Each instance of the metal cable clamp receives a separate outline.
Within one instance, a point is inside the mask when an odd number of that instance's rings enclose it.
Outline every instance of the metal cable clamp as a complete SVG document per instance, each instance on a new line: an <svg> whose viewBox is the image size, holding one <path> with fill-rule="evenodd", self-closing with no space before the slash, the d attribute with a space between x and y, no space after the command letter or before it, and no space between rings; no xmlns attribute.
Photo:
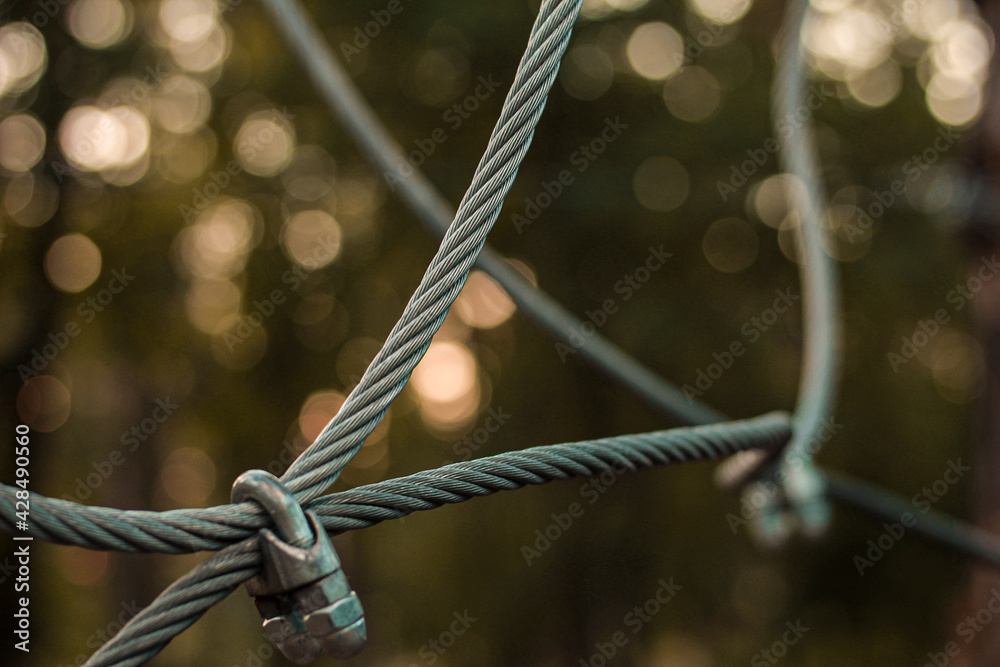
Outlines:
<svg viewBox="0 0 1000 667"><path fill-rule="evenodd" d="M363 610L359 598L351 588L329 537L313 511L305 511L294 497L274 475L262 470L249 470L235 480L232 490L232 503L254 500L261 504L273 518L278 534L264 527L258 535L263 562L263 571L245 584L262 617L265 635L289 660L297 664L310 664L325 652L332 657L344 660L356 655L364 646L367 636Z"/></svg>

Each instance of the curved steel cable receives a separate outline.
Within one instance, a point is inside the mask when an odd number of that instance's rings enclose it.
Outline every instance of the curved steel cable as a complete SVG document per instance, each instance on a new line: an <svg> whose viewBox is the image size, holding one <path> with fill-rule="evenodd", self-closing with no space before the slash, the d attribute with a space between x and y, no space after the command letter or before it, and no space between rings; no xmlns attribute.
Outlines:
<svg viewBox="0 0 1000 667"><path fill-rule="evenodd" d="M339 532L499 491L613 469L627 470L725 456L755 448L773 449L791 435L787 416L774 414L743 422L535 448L419 473L316 499L360 446L405 383L476 261L490 272L528 313L559 337L577 321L520 278L499 256L480 252L529 143L579 8L579 0L547 0L542 6L513 85L471 185L428 270L385 345L339 413L283 477L303 504L317 510L326 528ZM177 552L198 549L222 549L164 592L93 656L87 665L130 665L143 663L260 567L254 535L270 521L253 503L162 513L86 508L68 502L33 496L38 535L54 541L96 548ZM831 412L838 372L836 277L832 262L823 250L822 192L808 130L790 136L782 165L802 181L806 189L792 193L802 214L801 263L805 310L805 348L799 400L790 444L782 457L784 467L798 471L786 490L808 528L823 525L827 516L821 502L822 487L812 466L813 440L821 420ZM680 392L596 335L586 357L666 412L687 421L719 421L722 415L700 404L685 406ZM805 105L802 51L798 39L805 3L798 3L790 14L775 94L778 119ZM311 71L328 101L370 138L362 142L375 159L406 159L358 95L341 108L336 102L336 86L322 80L325 66ZM415 169L403 194L425 222L443 228L450 217L446 203ZM265 0L288 35L313 33L297 47L335 62L313 27L288 29L305 16L290 0ZM984 533L971 540L961 529L949 531L936 524L924 533L988 560L999 552ZM13 529L13 487L0 486L0 528ZM848 481L834 479L828 492L837 498L863 506Z"/></svg>
<svg viewBox="0 0 1000 667"><path fill-rule="evenodd" d="M389 133L297 0L261 0L272 15L287 44L311 79L330 111L377 169L393 179L394 189L428 230L439 236L444 234L455 215L451 206L419 168L409 165L405 152ZM583 359L607 375L627 386L638 396L681 424L712 423L723 421L725 417L704 403L688 398L675 386L665 381L598 333L594 332L582 344L573 346ZM485 246L475 264L498 282L525 315L557 340L567 340L571 331L579 331L582 322L547 294L528 281L490 247Z"/></svg>
<svg viewBox="0 0 1000 667"><path fill-rule="evenodd" d="M565 49L582 0L547 0L543 4L494 131L453 222L419 285L383 346L337 414L307 449L292 464L281 479L302 503L316 497L334 481L342 468L356 453L405 384L458 294L498 215L503 198L508 191L530 142Z"/></svg>
<svg viewBox="0 0 1000 667"><path fill-rule="evenodd" d="M794 434L782 457L782 467L786 477L785 491L796 510L803 528L809 533L821 533L829 522L830 512L823 494L822 481L813 464L813 457L821 443L818 438L824 418L831 418L840 377L840 315L837 271L832 259L825 250L824 211L825 196L808 119L781 145L780 158L784 171L793 174L799 181L789 194L794 208L800 214L799 261L804 321L804 347L798 399L794 414ZM775 126L779 127L783 120L796 117L801 110L812 111L807 102L804 45L800 37L809 2L795 1L790 3L781 42L774 91Z"/></svg>
<svg viewBox="0 0 1000 667"><path fill-rule="evenodd" d="M317 438L293 463L280 480L303 504L315 498L334 481L384 415L391 401L398 395L444 319L483 246L530 142L583 0L543 0L526 48L486 149L452 223L418 287L384 345L342 407ZM184 604L184 622L140 633L133 628L179 614L173 596L190 592L184 586L171 588L127 624L128 632L121 632L99 649L87 664L121 664L153 649L158 651L208 607L193 603ZM199 600L227 594L230 589L204 588L198 576L219 566L217 553L191 572Z"/></svg>

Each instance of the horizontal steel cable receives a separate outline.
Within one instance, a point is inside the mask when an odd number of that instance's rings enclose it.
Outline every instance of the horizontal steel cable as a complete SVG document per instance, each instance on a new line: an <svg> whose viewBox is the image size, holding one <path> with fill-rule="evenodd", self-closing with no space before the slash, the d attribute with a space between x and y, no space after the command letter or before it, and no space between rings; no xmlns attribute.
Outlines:
<svg viewBox="0 0 1000 667"><path fill-rule="evenodd" d="M752 419L579 442L535 447L445 466L324 496L303 505L317 512L326 528L335 533L362 528L378 522L500 491L562 479L597 474L609 469L628 471L695 460L716 459L749 449L775 450L788 436L788 419L784 413L774 413ZM140 552L184 553L203 550L217 550L255 535L260 529L271 525L271 520L255 503L154 512L97 507L31 494L32 534L48 541L92 549ZM0 529L13 532L14 515L13 488L0 488Z"/></svg>
<svg viewBox="0 0 1000 667"><path fill-rule="evenodd" d="M596 474L609 470L621 473L652 467L693 461L716 460L747 449L763 448L772 450L781 447L790 437L789 419L786 413L771 413L753 419L565 444L542 446L451 465L326 496L305 506L316 511L325 526L336 532L367 527L380 521L525 486ZM260 556L256 542L257 530L249 530L242 540L213 555L169 587L89 659L85 667L139 665L155 655L175 636L259 570Z"/></svg>

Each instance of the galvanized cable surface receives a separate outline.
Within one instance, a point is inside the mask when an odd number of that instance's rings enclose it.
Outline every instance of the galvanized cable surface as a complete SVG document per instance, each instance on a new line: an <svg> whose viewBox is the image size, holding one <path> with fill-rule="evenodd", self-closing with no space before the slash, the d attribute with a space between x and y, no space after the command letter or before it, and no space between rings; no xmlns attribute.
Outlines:
<svg viewBox="0 0 1000 667"><path fill-rule="evenodd" d="M583 0L543 0L526 49L486 149L452 223L418 287L384 345L342 407L313 443L296 459L280 479L302 504L316 498L333 482L383 416L392 400L399 394L460 291L493 223L531 140ZM214 587L201 581L202 574L218 568L222 554L213 555L188 574L192 587L180 581L155 600L91 657L87 665L138 664L157 652L217 600L232 591L239 582L212 580ZM176 597L194 596L178 608ZM255 543L253 537L239 544ZM182 621L173 621L180 614Z"/></svg>
<svg viewBox="0 0 1000 667"><path fill-rule="evenodd" d="M454 216L453 208L419 168L410 164L402 147L389 133L319 31L297 0L262 0L303 69L307 72L330 111L376 168L392 178L393 188L427 229L439 236L445 233ZM612 378L626 385L639 397L680 424L713 423L726 420L722 414L702 402L685 397L683 393L595 331L574 348L581 358ZM524 314L557 340L567 340L571 332L580 330L582 322L546 293L531 283L490 247L485 246L476 261L476 266L496 280Z"/></svg>
<svg viewBox="0 0 1000 667"><path fill-rule="evenodd" d="M503 114L489 146L473 184L482 189L464 199L458 211L467 225L455 224L387 344L354 393L352 408L340 414L284 477L303 503L316 505L324 515L324 524L334 530L359 528L381 520L499 490L560 478L558 474L593 474L557 468L551 461L520 461L541 466L544 473L513 467L529 477L492 486L478 483L497 478L496 472L450 467L384 483L384 488L365 487L311 503L353 455L401 388L457 294L517 169L509 165L522 159L559 59L557 54L550 74L520 76L514 84L524 86L520 100L540 104L536 110ZM789 456L810 457L807 447L821 418L829 413L837 365L834 338L836 311L832 263L822 250L819 202L822 198L809 152L808 134L789 146L788 170L799 175L809 188L803 202L804 291L807 305L806 347L801 400L796 413L795 446ZM213 556L168 589L97 654L87 664L141 665L212 605L254 573L260 561L253 540L246 538ZM51 536L70 543L105 540L115 548L138 544L173 553L198 530L197 523L206 517L180 516L164 519L160 513L128 513L137 518L124 529L112 510L106 510L86 529L69 521L52 531ZM674 417L694 421L717 421L722 416L711 410L679 410L673 403L681 393L602 340L607 347L586 355ZM542 314L534 318L563 338L576 320L562 311L557 312L527 283L514 289L500 284L521 295L519 304ZM239 513L234 505L191 512L221 512L229 521L224 527L250 536L267 521L253 506L244 505ZM552 39L574 19L543 22L533 38L561 53L566 39ZM801 88L786 87L783 108L799 108ZM617 353L642 372L637 374L614 372ZM797 69L788 74L788 82L802 81L801 54L796 48ZM496 256L495 278L514 273ZM144 542L134 536L152 527L161 533ZM53 526L59 521L60 501L54 501L49 513ZM218 549L223 541L205 535L199 544ZM535 53L521 64L539 66L546 57ZM0 509L9 521L6 486ZM809 311L814 296L829 297ZM485 476L472 482L469 475ZM264 0L272 5L284 0Z"/></svg>
<svg viewBox="0 0 1000 667"><path fill-rule="evenodd" d="M748 449L774 450L789 437L788 417L783 413L774 413L753 419L525 449L445 466L324 496L303 505L317 512L326 528L334 534L366 527L378 522L504 490L604 471L609 465L620 465L623 471L706 458L719 458ZM267 515L255 503L161 512L142 512L90 506L31 494L32 534L47 541L92 549L137 552L183 553L221 549L257 534L260 529L272 525ZM6 491L0 498L0 529L13 532L13 499Z"/></svg>
<svg viewBox="0 0 1000 667"><path fill-rule="evenodd" d="M829 497L845 505L894 522L902 522L908 513L915 523L906 529L928 540L970 557L1000 568L1000 539L996 534L965 523L932 508L925 512L917 511L912 499L902 497L843 474L828 471L824 473L827 492Z"/></svg>
<svg viewBox="0 0 1000 667"><path fill-rule="evenodd" d="M812 459L823 443L819 437L823 420L832 417L837 388L841 376L839 291L836 267L825 248L825 195L809 123L813 111L807 103L806 63L801 31L809 6L808 2L794 1L789 3L783 27L773 90L773 117L776 133L804 110L807 118L781 144L780 159L783 170L796 178L795 185L789 188L790 209L799 215L798 259L803 308L803 353L798 397L793 419L793 437L768 474L780 473L782 497L770 496L767 504L754 520L757 535L767 542L777 545L787 540L795 527L810 535L822 534L830 522L831 512L823 487L823 480ZM748 477L753 474L754 457L743 457L749 461ZM745 492L752 495L755 487L752 483Z"/></svg>
<svg viewBox="0 0 1000 667"><path fill-rule="evenodd" d="M338 532L370 526L381 521L528 485L610 471L620 474L650 467L722 458L741 451L758 448L774 449L783 445L790 436L789 417L784 413L771 413L755 419L527 449L448 466L327 496L305 505L318 513L324 526ZM139 665L155 655L173 638L259 570L260 559L255 530L249 530L245 538L217 552L172 585L133 618L85 663L86 667Z"/></svg>
<svg viewBox="0 0 1000 667"><path fill-rule="evenodd" d="M461 290L475 260L481 250L530 143L583 0L546 0L541 7L516 75L486 149L452 223L422 280L381 349L336 415L307 449L295 460L280 479L301 503L317 497L332 483L382 418L389 405L402 389Z"/></svg>
<svg viewBox="0 0 1000 667"><path fill-rule="evenodd" d="M782 145L782 165L806 185L805 191L795 190L795 208L802 212L800 278L803 292L805 341L795 433L784 462L803 463L786 469L791 495L808 530L820 533L830 519L817 473L811 462L816 448L811 446L822 419L831 415L839 371L839 313L836 270L823 247L821 202L825 201L809 127L804 126ZM330 110L378 170L391 175L394 188L428 229L441 234L452 217L448 203L418 167L408 164L404 151L389 133L297 0L262 0ZM713 423L727 419L722 413L690 397L595 332L578 349L581 357L664 413L684 423ZM579 330L580 322L554 300L526 280L487 246L481 254L477 264L503 287L524 313L556 338L565 340L571 330ZM804 55L798 38L807 3L792 1L783 31L782 50L774 91L776 125L805 107Z"/></svg>

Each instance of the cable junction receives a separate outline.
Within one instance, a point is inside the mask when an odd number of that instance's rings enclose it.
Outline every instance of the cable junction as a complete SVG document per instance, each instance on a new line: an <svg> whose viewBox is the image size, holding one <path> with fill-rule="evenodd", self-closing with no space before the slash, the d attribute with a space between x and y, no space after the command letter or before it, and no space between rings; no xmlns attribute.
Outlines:
<svg viewBox="0 0 1000 667"><path fill-rule="evenodd" d="M204 550L216 552L170 586L89 658L87 667L143 665L216 603L244 583L286 567L267 560L288 546L325 552L318 532L340 533L474 498L559 480L726 458L717 475L725 485L751 493L754 485L778 480L782 491L761 515L757 532L771 542L785 541L796 524L807 534L821 534L829 521L828 497L892 520L909 507L905 500L842 475L819 472L813 463L819 429L832 412L840 371L837 277L833 262L823 250L823 190L807 123L782 145L782 167L805 184L793 203L801 218L800 266L804 308L804 356L798 403L792 415L776 412L736 422L680 391L596 332L576 347L579 357L647 402L680 427L655 432L536 447L450 465L323 496L402 390L475 265L494 278L528 318L557 340L566 341L582 322L528 281L484 243L529 146L583 0L543 0L497 122L465 195L455 211L418 168L399 169L406 156L371 109L297 0L261 0L328 107L377 169L393 175L396 191L420 221L442 241L393 330L339 412L279 480L251 477L238 484L237 503L211 508L159 512L93 507L31 493L30 535L53 542L93 549L181 554ZM278 606L261 610L268 624L296 627L275 639L287 655L305 658L316 653L316 636L329 652L347 655L363 644L361 608L328 553L323 566L305 573L292 567L286 574L299 582L285 592L259 582L255 590ZM774 91L776 120L803 106L805 66L800 37L807 2L792 0L786 21ZM932 511L919 519L913 530L942 545L1000 567L1000 539ZM15 531L16 488L0 483L0 530ZM316 589L324 581L323 603L313 604L298 593ZM280 537L273 537L266 559L260 543L278 521Z"/></svg>

